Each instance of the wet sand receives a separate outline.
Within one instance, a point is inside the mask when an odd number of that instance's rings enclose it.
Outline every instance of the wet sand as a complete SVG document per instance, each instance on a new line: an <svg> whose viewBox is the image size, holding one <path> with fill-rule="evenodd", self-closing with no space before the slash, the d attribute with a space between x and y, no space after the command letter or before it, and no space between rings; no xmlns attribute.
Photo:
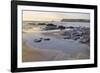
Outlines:
<svg viewBox="0 0 100 73"><path fill-rule="evenodd" d="M29 46L24 43L23 44L22 53L22 62L30 62L43 61L54 61L58 60L56 61L61 60L71 60L84 59L89 59L89 55L82 53L81 52L76 54L71 54L65 53L61 51L54 50L44 49L39 49L35 48L37 49L28 47Z"/></svg>
<svg viewBox="0 0 100 73"><path fill-rule="evenodd" d="M26 44L24 44L22 50L22 62L27 62L40 61L47 61L58 60L62 60L66 57L64 56L68 56L66 55L60 51L57 51L45 49L40 50L42 49L37 49L28 47Z"/></svg>

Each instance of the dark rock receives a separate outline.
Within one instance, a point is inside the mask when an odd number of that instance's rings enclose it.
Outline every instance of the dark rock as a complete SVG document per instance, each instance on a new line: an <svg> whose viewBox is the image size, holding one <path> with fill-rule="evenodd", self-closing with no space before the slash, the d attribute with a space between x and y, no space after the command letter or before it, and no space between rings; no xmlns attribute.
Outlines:
<svg viewBox="0 0 100 73"><path fill-rule="evenodd" d="M50 38L44 38L44 40L50 40Z"/></svg>
<svg viewBox="0 0 100 73"><path fill-rule="evenodd" d="M38 42L37 43L42 41L42 39L35 39L34 42Z"/></svg>

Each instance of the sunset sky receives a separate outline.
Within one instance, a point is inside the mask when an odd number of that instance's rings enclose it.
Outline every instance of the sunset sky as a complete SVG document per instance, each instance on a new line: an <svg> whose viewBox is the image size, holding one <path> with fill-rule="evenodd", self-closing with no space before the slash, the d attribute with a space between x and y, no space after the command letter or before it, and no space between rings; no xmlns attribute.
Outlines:
<svg viewBox="0 0 100 73"><path fill-rule="evenodd" d="M48 12L34 11L23 11L23 21L59 21L63 19L90 19L90 15L85 13L73 13L69 12L71 13L65 12L67 13L63 12Z"/></svg>

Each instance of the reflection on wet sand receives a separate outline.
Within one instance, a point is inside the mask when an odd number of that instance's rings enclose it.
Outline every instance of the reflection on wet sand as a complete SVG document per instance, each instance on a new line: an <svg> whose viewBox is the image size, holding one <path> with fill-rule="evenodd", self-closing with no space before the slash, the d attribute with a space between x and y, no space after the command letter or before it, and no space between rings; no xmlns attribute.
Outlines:
<svg viewBox="0 0 100 73"><path fill-rule="evenodd" d="M73 54L73 55L65 53L61 51L54 50L44 49L40 49L32 48L28 47L24 42L23 47L22 52L23 50L22 55L22 62L28 62L41 61L50 61L63 60L73 60L82 59L86 59L87 58L88 60L89 56L90 55L85 54L80 52L80 53Z"/></svg>

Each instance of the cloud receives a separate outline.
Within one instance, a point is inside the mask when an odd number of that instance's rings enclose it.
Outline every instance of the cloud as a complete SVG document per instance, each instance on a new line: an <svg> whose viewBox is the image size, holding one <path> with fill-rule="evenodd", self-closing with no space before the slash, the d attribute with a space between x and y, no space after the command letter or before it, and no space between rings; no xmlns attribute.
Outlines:
<svg viewBox="0 0 100 73"><path fill-rule="evenodd" d="M62 19L90 19L90 15L87 13L88 14L84 13L75 13L69 12L71 13L65 12L67 13L63 12L65 13L61 12L63 13L59 12L50 12L36 11L23 11L23 21L60 21Z"/></svg>

